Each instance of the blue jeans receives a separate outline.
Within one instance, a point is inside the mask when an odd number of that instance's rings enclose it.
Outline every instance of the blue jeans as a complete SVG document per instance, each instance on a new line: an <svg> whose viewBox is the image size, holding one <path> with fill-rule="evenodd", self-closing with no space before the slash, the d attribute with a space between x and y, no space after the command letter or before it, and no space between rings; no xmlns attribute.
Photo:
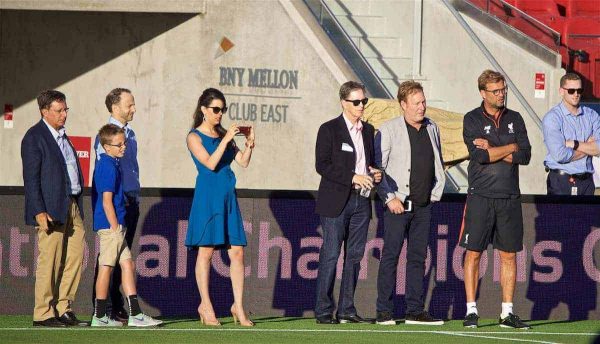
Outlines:
<svg viewBox="0 0 600 344"><path fill-rule="evenodd" d="M332 315L335 308L333 297L333 292L336 273L336 267L343 243L345 252L338 306L337 316L348 316L357 314L354 304L354 294L360 270L360 263L364 254L369 222L371 215L371 201L352 192L340 215L333 218L321 216L321 222L323 233L323 243L320 250L318 271L315 313L317 317L328 315Z"/></svg>
<svg viewBox="0 0 600 344"><path fill-rule="evenodd" d="M406 314L416 314L424 310L423 281L425 270L425 262L430 229L431 215L431 204L424 207L415 206L413 212L398 214L391 214L387 208L384 215L384 244L379 267L377 283L378 294L376 308L378 312L394 312L394 298L396 286L397 267L399 258L405 237L408 241L406 269L406 289L405 297L407 309Z"/></svg>

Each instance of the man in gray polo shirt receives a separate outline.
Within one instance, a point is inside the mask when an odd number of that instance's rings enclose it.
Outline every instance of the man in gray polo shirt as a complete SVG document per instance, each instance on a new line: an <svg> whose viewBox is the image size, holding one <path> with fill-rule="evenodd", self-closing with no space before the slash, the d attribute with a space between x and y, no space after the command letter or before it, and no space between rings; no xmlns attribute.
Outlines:
<svg viewBox="0 0 600 344"><path fill-rule="evenodd" d="M445 182L441 152L441 145L438 127L433 121L425 117L426 101L421 83L413 81L405 81L399 86L398 99L405 115L395 118L382 124L375 138L375 164L385 169L385 176L378 188L378 193L386 205L384 216L384 244L378 274L377 323L383 325L394 325L394 304L393 299L395 294L397 266L404 239L408 239L406 275L406 324L442 325L443 321L432 317L424 308L423 283L427 245L430 231L431 209L432 203L441 200Z"/></svg>

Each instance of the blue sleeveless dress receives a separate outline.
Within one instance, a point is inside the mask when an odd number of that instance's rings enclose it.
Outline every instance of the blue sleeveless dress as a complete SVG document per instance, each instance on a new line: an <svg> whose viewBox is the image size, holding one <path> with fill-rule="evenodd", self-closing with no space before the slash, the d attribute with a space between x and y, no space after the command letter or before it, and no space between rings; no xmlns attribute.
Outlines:
<svg viewBox="0 0 600 344"><path fill-rule="evenodd" d="M202 164L191 154L193 160L198 171L192 206L189 218L187 233L185 244L187 247L194 248L201 246L213 246L217 249L227 248L231 245L240 246L247 245L241 214L237 200L235 189L236 179L230 165L234 161L235 151L232 147L228 147L213 172ZM213 154L222 139L208 136L195 129L191 131L200 136L203 145L209 154Z"/></svg>

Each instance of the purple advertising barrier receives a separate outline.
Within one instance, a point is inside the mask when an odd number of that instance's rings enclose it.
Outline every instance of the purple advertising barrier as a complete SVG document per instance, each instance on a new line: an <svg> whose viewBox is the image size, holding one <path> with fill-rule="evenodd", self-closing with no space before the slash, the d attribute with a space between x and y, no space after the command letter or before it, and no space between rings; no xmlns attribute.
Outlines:
<svg viewBox="0 0 600 344"><path fill-rule="evenodd" d="M524 250L517 255L517 284L514 302L516 313L527 319L600 319L598 284L600 280L600 202L567 203L570 199L551 199L537 196L527 198L523 205L525 231ZM262 197L239 197L248 243L245 251L246 265L245 301L247 310L260 316L313 316L319 248L322 242L319 218L314 213L314 192L271 192L261 191ZM199 301L194 272L197 251L187 249L184 244L191 201L190 190L169 193L157 192L141 198L141 214L132 252L136 263L138 290L144 308L150 315L173 316L195 316ZM463 250L458 244L465 198L459 195L434 205L424 282L426 305L433 316L460 320L465 314L465 299L463 283ZM22 193L0 195L0 314L32 314L37 250L34 229L24 225ZM360 315L375 316L377 268L383 243L383 208L381 202L373 202L374 210L355 298L357 308ZM477 301L481 317L496 318L500 312L501 295L499 255L490 248L482 257L480 269L481 278ZM85 223L87 231L83 273L74 308L77 313L86 314L92 311L92 279L99 245L91 228L91 216L86 216ZM221 250L215 254L212 263L210 290L217 315L225 316L232 302L227 253ZM404 316L405 264L406 255L403 249L397 273L396 300L396 317ZM84 197L85 214L91 214L90 198Z"/></svg>

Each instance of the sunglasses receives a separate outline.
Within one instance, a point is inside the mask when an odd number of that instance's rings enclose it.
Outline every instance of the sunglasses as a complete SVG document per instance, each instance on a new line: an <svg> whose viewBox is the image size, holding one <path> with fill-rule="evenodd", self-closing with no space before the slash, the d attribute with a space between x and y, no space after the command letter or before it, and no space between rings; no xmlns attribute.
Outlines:
<svg viewBox="0 0 600 344"><path fill-rule="evenodd" d="M566 89L568 88L562 88L566 90L569 95L571 95L575 93L576 92L580 95L582 94L584 90L583 88L579 88L575 89L576 88L572 88Z"/></svg>
<svg viewBox="0 0 600 344"><path fill-rule="evenodd" d="M215 114L218 114L222 112L224 115L227 112L228 108L226 106L222 108L220 107L216 107L217 106L213 107L208 107L206 108L212 109Z"/></svg>
<svg viewBox="0 0 600 344"><path fill-rule="evenodd" d="M344 101L349 102L351 102L354 106L358 106L362 103L364 105L366 105L369 99L367 98L363 98L365 99L360 99L352 100L344 99Z"/></svg>

